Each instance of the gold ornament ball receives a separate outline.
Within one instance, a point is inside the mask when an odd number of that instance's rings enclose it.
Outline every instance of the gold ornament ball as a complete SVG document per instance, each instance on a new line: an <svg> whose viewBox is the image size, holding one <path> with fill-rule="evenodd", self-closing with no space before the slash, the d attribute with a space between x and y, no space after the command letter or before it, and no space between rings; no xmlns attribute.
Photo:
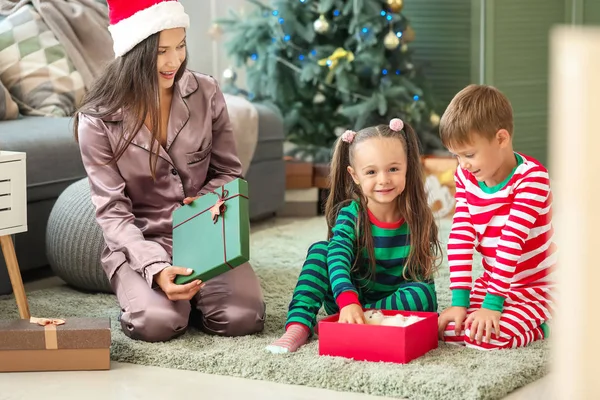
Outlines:
<svg viewBox="0 0 600 400"><path fill-rule="evenodd" d="M401 11L403 7L403 0L387 0L387 3L388 7L392 12L397 13Z"/></svg>
<svg viewBox="0 0 600 400"><path fill-rule="evenodd" d="M209 37L210 35L213 40L219 40L222 36L223 34L223 30L219 24L213 24L209 30L208 29Z"/></svg>
<svg viewBox="0 0 600 400"><path fill-rule="evenodd" d="M229 84L231 84L235 82L237 78L237 75L235 71L231 68L228 68L223 71L223 79L224 83Z"/></svg>
<svg viewBox="0 0 600 400"><path fill-rule="evenodd" d="M413 42L415 40L416 34L414 30L411 26L408 26L404 31L402 37L403 41L407 43Z"/></svg>
<svg viewBox="0 0 600 400"><path fill-rule="evenodd" d="M325 102L326 100L326 98L324 94L320 92L319 92L314 96L313 101L313 103L316 104L320 104Z"/></svg>
<svg viewBox="0 0 600 400"><path fill-rule="evenodd" d="M323 34L329 31L330 25L326 18L322 14L314 23L313 25L315 32L320 33L318 34Z"/></svg>
<svg viewBox="0 0 600 400"><path fill-rule="evenodd" d="M399 46L400 42L400 40L394 32L390 31L384 38L384 45L387 49L391 50L395 49Z"/></svg>
<svg viewBox="0 0 600 400"><path fill-rule="evenodd" d="M440 122L440 116L434 112L433 111L430 117L430 121L434 126L438 126Z"/></svg>

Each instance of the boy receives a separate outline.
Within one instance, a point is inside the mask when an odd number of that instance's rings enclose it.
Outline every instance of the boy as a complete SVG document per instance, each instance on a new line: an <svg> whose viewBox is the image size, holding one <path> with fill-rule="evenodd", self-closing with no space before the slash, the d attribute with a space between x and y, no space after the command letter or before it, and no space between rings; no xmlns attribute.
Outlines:
<svg viewBox="0 0 600 400"><path fill-rule="evenodd" d="M545 322L551 318L553 304L551 274L555 267L557 255L553 237L550 182L547 170L536 160L512 151L513 117L510 102L501 92L490 86L470 85L458 93L450 103L440 122L441 142L457 157L459 164L455 175L457 203L448 245L448 254L452 303L439 317L439 336L447 342L485 350L520 347L548 337L549 330ZM472 283L472 267L474 248L482 254L484 274Z"/></svg>

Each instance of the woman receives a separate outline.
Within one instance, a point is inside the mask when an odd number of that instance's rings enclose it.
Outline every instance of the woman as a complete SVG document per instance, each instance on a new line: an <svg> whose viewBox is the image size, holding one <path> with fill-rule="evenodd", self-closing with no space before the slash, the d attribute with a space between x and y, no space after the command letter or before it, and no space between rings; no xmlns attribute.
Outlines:
<svg viewBox="0 0 600 400"><path fill-rule="evenodd" d="M190 19L177 0L113 0L109 3L110 27L116 57L88 93L75 121L75 135L79 142L83 162L89 178L92 200L106 243L102 256L102 264L121 307L121 323L124 333L132 338L148 341L165 341L184 333L190 320L207 333L230 336L246 335L261 331L264 327L265 307L259 282L250 265L246 264L204 283L197 281L184 285L173 284L176 275L189 275L186 269L171 265L172 243L171 213L178 207L240 176L242 169L237 155L225 101L216 81L211 77L186 70L186 30Z"/></svg>

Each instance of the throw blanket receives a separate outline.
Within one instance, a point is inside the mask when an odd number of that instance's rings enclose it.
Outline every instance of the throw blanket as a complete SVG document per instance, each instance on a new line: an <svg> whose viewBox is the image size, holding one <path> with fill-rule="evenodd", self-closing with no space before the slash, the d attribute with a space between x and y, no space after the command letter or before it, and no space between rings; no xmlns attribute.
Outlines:
<svg viewBox="0 0 600 400"><path fill-rule="evenodd" d="M258 139L258 113L254 105L247 100L241 97L228 94L224 94L232 127L233 133L235 138L238 156L242 164L244 177L248 170L254 155Z"/></svg>
<svg viewBox="0 0 600 400"><path fill-rule="evenodd" d="M89 88L94 79L98 76L107 62L114 59L114 55L110 33L107 28L109 24L107 6L96 0L0 0L0 14L9 15L30 2L54 34L59 42L64 46L67 54L82 77L86 88Z"/></svg>

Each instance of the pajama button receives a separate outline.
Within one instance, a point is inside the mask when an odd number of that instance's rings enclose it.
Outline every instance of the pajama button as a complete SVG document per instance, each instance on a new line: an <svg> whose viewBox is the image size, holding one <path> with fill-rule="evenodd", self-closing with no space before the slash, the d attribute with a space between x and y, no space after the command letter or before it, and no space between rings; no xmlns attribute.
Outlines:
<svg viewBox="0 0 600 400"><path fill-rule="evenodd" d="M171 170L172 175L178 175L178 171L174 168L172 169Z"/></svg>

